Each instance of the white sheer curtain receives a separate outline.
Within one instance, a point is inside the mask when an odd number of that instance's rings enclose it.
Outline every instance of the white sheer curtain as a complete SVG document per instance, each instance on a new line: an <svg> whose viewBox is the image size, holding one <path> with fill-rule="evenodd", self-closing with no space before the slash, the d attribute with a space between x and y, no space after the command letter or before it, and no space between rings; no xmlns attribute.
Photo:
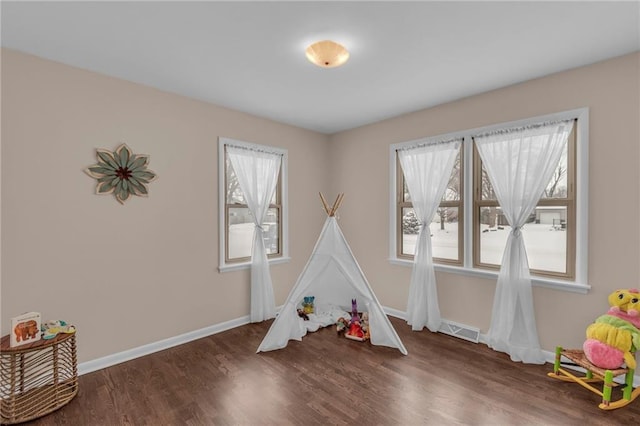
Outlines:
<svg viewBox="0 0 640 426"><path fill-rule="evenodd" d="M501 208L512 229L506 244L497 283L488 338L488 345L498 351L508 353L513 361L538 364L544 363L544 357L540 349L534 313L531 281L528 260L522 235L520 230L540 199L556 168L574 122L559 122L503 131L473 138Z"/></svg>
<svg viewBox="0 0 640 426"><path fill-rule="evenodd" d="M441 321L435 276L432 257L432 246L429 226L446 189L461 142L458 138L457 140L438 142L398 150L398 155L416 216L421 224L416 245L407 306L407 323L412 326L412 330L421 330L426 326L430 331L435 332L440 328Z"/></svg>
<svg viewBox="0 0 640 426"><path fill-rule="evenodd" d="M250 316L251 322L258 322L275 317L275 301L264 239L262 224L266 217L270 202L276 187L282 158L281 154L239 147L227 146L227 154L235 172L247 205L253 216L255 226L251 260L251 309Z"/></svg>

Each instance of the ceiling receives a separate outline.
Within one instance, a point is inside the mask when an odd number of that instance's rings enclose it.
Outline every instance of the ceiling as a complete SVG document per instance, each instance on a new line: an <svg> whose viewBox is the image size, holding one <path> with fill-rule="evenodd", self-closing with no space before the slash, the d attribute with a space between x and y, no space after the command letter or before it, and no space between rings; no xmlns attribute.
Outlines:
<svg viewBox="0 0 640 426"><path fill-rule="evenodd" d="M531 79L640 50L640 5L639 1L613 2L486 2L482 1L414 2L165 2L1 2L2 46L183 95L307 129L330 134ZM340 68L322 69L307 62L304 51L308 43L329 38L342 43L351 51L350 60Z"/></svg>

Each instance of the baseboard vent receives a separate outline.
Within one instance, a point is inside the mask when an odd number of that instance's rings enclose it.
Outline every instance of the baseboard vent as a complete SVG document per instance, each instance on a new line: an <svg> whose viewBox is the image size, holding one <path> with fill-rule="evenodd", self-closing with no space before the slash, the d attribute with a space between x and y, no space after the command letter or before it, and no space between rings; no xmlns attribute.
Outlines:
<svg viewBox="0 0 640 426"><path fill-rule="evenodd" d="M447 320L443 319L440 327L439 332L453 336L458 338L476 343L478 343L480 335L480 330L477 328Z"/></svg>

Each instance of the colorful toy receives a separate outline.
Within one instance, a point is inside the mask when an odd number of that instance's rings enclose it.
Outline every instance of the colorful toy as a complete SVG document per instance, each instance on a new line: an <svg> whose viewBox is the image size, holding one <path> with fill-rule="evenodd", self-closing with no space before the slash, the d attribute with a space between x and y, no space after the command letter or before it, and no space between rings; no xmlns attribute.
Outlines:
<svg viewBox="0 0 640 426"><path fill-rule="evenodd" d="M587 328L586 333L587 340L583 343L583 350L588 360L597 367L609 369L621 368L625 363L631 370L636 368L635 352L640 346L640 331L638 327L640 320L638 309L640 302L639 293L637 289L618 290L609 295L608 299L611 306L607 314L601 316Z"/></svg>
<svg viewBox="0 0 640 426"><path fill-rule="evenodd" d="M361 323L359 319L355 319L349 324L349 328L344 337L351 339L351 340L364 341L364 336L365 334L362 328Z"/></svg>
<svg viewBox="0 0 640 426"><path fill-rule="evenodd" d="M608 296L611 307L608 312L609 315L612 315L629 322L639 329L640 329L640 292L636 289L631 289L627 290L617 290Z"/></svg>
<svg viewBox="0 0 640 426"><path fill-rule="evenodd" d="M364 339L367 340L370 338L369 318L367 312L363 312L362 317L362 324L361 324L364 334Z"/></svg>
<svg viewBox="0 0 640 426"><path fill-rule="evenodd" d="M303 309L305 314L310 314L314 313L314 301L315 297L313 296L305 296L303 299L303 304L302 302Z"/></svg>
<svg viewBox="0 0 640 426"><path fill-rule="evenodd" d="M336 322L336 330L338 335L345 333L348 327L349 323L344 317L340 317Z"/></svg>
<svg viewBox="0 0 640 426"><path fill-rule="evenodd" d="M358 311L356 299L352 299L352 306L351 319L349 323L347 332L345 333L345 337L350 338L348 339L359 341L363 341L367 339L366 327L368 327L368 323L363 328L363 318L364 314L361 315Z"/></svg>
<svg viewBox="0 0 640 426"><path fill-rule="evenodd" d="M350 321L350 325L357 321L359 322L360 321L360 317L358 312L356 299L352 299L351 301L352 305L351 317Z"/></svg>
<svg viewBox="0 0 640 426"><path fill-rule="evenodd" d="M61 333L70 334L76 331L75 327L72 325L68 325L65 321L61 320L51 320L42 324L41 329L43 333L42 338L46 340L54 338L57 334Z"/></svg>

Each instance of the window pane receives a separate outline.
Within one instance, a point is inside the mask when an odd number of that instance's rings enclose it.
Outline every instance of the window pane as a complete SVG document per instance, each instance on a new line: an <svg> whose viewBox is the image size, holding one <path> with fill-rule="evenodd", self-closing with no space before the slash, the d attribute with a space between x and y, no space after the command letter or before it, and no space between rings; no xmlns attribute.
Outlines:
<svg viewBox="0 0 640 426"><path fill-rule="evenodd" d="M232 163L227 155L226 160L226 183L227 187L226 196L226 200L227 204L247 204L245 200L244 195L241 189L235 172ZM279 189L277 185L276 188L269 204L276 204L277 194Z"/></svg>
<svg viewBox="0 0 640 426"><path fill-rule="evenodd" d="M438 209L430 225L432 241L432 249L433 257L454 260L458 260L458 207L446 207ZM403 227L402 248L401 250L403 255L415 255L416 244L419 230L421 226L416 216L413 208L403 208Z"/></svg>
<svg viewBox="0 0 640 426"><path fill-rule="evenodd" d="M274 254L279 253L279 240L278 217L278 208L269 208L267 212L266 218L262 226L264 231L264 240L267 254Z"/></svg>
<svg viewBox="0 0 640 426"><path fill-rule="evenodd" d="M461 185L460 187L461 179L461 149L457 155L455 160L450 178L445 192L441 201L456 201L460 200ZM402 180L403 184L403 202L412 202L411 197L403 174Z"/></svg>
<svg viewBox="0 0 640 426"><path fill-rule="evenodd" d="M418 233L420 229L420 223L416 216L413 208L402 208L402 241L401 254L406 255L414 255Z"/></svg>
<svg viewBox="0 0 640 426"><path fill-rule="evenodd" d="M246 204L245 200L236 175L231 162L228 156L226 156L226 183L227 187L226 192L226 200L227 204Z"/></svg>
<svg viewBox="0 0 640 426"><path fill-rule="evenodd" d="M404 178L404 174L402 178L403 186L403 201L406 202L411 202L411 198L406 181Z"/></svg>
<svg viewBox="0 0 640 426"><path fill-rule="evenodd" d="M480 262L486 264L500 265L510 228L500 208L501 207L480 207Z"/></svg>
<svg viewBox="0 0 640 426"><path fill-rule="evenodd" d="M228 216L229 230L228 242L229 248L229 259L234 259L250 257L252 248L254 233L254 224L253 217L248 208L233 207L229 209L229 218ZM267 254L274 254L279 252L277 208L270 208L263 226L265 234L264 238Z"/></svg>
<svg viewBox="0 0 640 426"><path fill-rule="evenodd" d="M228 243L229 259L233 259L247 257L251 257L251 252L253 240L254 225L252 216L247 208L230 208L228 220L229 228Z"/></svg>
<svg viewBox="0 0 640 426"><path fill-rule="evenodd" d="M544 192L542 198L552 199L567 198L567 173L568 165L567 154L568 144L565 144L564 150L557 167ZM482 169L482 173L481 192L482 200L496 200L496 197L485 168L483 164Z"/></svg>
<svg viewBox="0 0 640 426"><path fill-rule="evenodd" d="M458 231L459 227L458 216L458 207L442 207L437 209L436 214L430 226L432 242L433 257L454 260L458 261Z"/></svg>
<svg viewBox="0 0 640 426"><path fill-rule="evenodd" d="M443 196L442 201L456 201L460 200L461 184L461 149L457 155L455 160L450 178L444 195Z"/></svg>
<svg viewBox="0 0 640 426"><path fill-rule="evenodd" d="M536 269L562 273L566 273L567 245L567 208L564 206L538 206L535 211L535 221L526 225L523 229L523 235L528 256L530 269Z"/></svg>
<svg viewBox="0 0 640 426"><path fill-rule="evenodd" d="M490 181L484 165L482 165L481 172L481 200L495 200L497 199L493 188Z"/></svg>
<svg viewBox="0 0 640 426"><path fill-rule="evenodd" d="M565 146L557 167L548 185L543 194L542 198L567 198L568 193L567 188L567 169L568 171L567 154L568 144L565 144Z"/></svg>
<svg viewBox="0 0 640 426"><path fill-rule="evenodd" d="M539 206L531 216L528 223L521 229L531 269L543 270L553 272L566 273L567 240L566 235L566 228L567 208L560 206ZM511 229L499 207L481 207L480 212L481 223L480 228L480 262L484 264L500 265L508 237Z"/></svg>

